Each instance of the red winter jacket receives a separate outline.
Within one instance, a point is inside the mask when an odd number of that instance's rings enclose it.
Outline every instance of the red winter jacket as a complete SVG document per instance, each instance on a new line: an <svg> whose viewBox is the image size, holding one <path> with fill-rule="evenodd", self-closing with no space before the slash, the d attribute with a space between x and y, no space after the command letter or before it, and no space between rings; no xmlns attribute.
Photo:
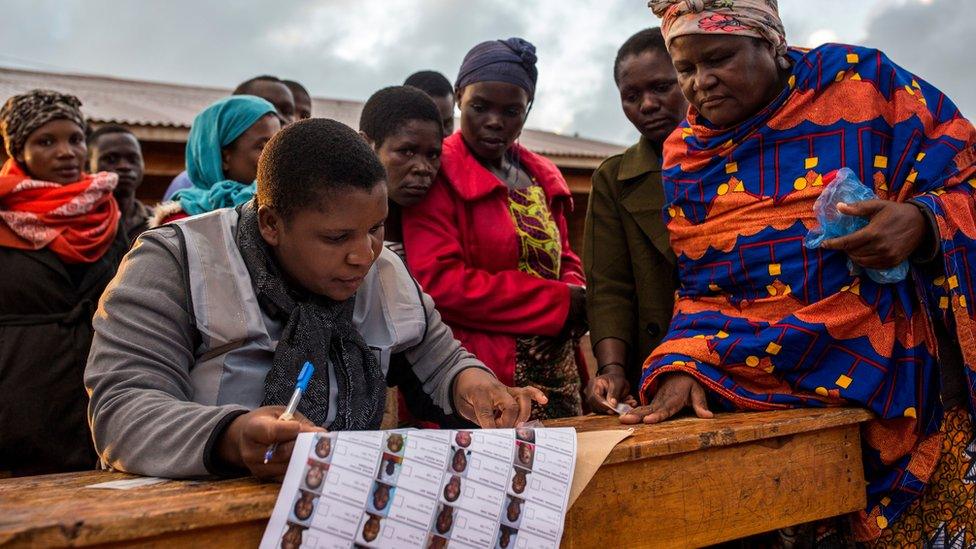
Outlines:
<svg viewBox="0 0 976 549"><path fill-rule="evenodd" d="M459 132L445 139L440 171L426 198L417 206L405 209L402 224L408 267L434 301L443 318L466 348L492 369L503 383L512 385L515 367L515 337L522 335L556 336L563 327L569 312L570 296L568 284L585 285L580 259L570 248L564 211L572 208L572 198L566 181L552 162L517 145L521 165L545 191L552 214L560 230L562 251L560 280L545 280L517 270L520 254L518 237L509 211L508 188L474 158Z"/></svg>

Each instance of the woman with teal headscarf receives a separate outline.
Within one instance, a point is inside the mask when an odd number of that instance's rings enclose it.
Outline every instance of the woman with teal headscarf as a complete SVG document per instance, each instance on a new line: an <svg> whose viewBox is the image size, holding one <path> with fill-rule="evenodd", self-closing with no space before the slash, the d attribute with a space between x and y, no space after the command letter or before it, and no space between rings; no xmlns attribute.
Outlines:
<svg viewBox="0 0 976 549"><path fill-rule="evenodd" d="M233 207L248 201L254 196L257 162L264 145L282 127L273 104L261 98L247 95L224 97L197 114L191 127L186 148L186 168L193 187L179 191L173 196L173 201L158 208L157 217L163 223L227 207Z"/></svg>

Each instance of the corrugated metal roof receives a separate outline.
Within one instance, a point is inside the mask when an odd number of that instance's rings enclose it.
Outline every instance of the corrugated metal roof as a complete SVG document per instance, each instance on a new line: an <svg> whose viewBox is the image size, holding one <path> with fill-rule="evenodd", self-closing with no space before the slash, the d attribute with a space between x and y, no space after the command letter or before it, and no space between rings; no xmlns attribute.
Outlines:
<svg viewBox="0 0 976 549"><path fill-rule="evenodd" d="M188 128L197 113L215 100L228 94L229 89L132 80L101 76L33 71L0 67L0 100L37 88L53 89L78 96L82 100L84 113L95 122L154 127ZM558 159L586 159L578 168L620 152L625 148L615 144L526 128L521 138L523 145L536 152ZM363 102L313 97L314 116L332 118L354 127L358 126L359 116Z"/></svg>

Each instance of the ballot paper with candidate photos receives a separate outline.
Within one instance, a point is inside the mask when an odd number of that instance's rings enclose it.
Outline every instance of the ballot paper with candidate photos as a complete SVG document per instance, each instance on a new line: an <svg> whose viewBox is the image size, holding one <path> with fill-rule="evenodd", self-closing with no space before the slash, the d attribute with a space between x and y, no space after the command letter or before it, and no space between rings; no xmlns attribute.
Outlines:
<svg viewBox="0 0 976 549"><path fill-rule="evenodd" d="M517 549L559 547L576 459L576 436L573 428L521 428L511 429L357 431L330 433L304 433L299 435L277 502L261 543L261 549L310 547L335 548L365 547L400 548Z"/></svg>

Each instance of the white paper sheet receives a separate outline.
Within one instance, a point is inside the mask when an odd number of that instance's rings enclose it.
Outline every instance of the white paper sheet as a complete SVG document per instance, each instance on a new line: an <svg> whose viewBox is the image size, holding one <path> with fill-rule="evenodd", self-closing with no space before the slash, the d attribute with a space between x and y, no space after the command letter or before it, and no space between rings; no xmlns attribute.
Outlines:
<svg viewBox="0 0 976 549"><path fill-rule="evenodd" d="M306 433L299 436L273 513L261 543L261 549L309 547L333 548L386 547L519 549L560 546L576 458L576 432L571 428L460 430L410 430L327 433Z"/></svg>
<svg viewBox="0 0 976 549"><path fill-rule="evenodd" d="M127 479L104 482L85 486L85 488L127 490L164 483L170 479L154 477L138 477L140 478Z"/></svg>

